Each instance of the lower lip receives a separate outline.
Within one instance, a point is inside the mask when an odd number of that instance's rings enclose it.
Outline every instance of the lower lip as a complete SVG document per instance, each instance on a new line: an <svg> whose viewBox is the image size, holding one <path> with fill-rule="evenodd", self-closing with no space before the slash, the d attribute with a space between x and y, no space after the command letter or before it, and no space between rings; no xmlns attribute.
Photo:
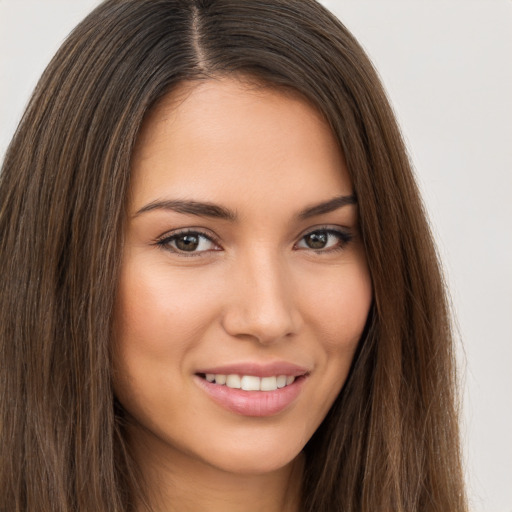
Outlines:
<svg viewBox="0 0 512 512"><path fill-rule="evenodd" d="M306 377L302 376L298 378L291 384L273 391L247 391L211 383L204 379L196 375L195 377L198 384L208 394L212 400L225 409L240 415L255 417L262 417L275 415L283 411L292 404L299 395Z"/></svg>

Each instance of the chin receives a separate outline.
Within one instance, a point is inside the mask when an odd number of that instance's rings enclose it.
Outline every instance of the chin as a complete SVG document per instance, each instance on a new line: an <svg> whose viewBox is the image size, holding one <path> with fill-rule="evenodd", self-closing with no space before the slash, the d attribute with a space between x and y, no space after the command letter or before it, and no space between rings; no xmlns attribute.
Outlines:
<svg viewBox="0 0 512 512"><path fill-rule="evenodd" d="M209 464L215 467L222 470L227 473L236 474L243 476L250 476L268 474L274 473L288 466L296 460L300 455L301 451L292 454L286 453L277 453L275 449L272 454L260 453L258 455L242 453L238 454L230 454L224 459L217 459Z"/></svg>
<svg viewBox="0 0 512 512"><path fill-rule="evenodd" d="M305 442L302 438L294 440L289 435L272 437L272 434L262 433L257 439L241 441L234 440L220 449L220 446L208 454L209 464L227 472L245 475L252 475L270 473L277 471L289 465L301 455Z"/></svg>

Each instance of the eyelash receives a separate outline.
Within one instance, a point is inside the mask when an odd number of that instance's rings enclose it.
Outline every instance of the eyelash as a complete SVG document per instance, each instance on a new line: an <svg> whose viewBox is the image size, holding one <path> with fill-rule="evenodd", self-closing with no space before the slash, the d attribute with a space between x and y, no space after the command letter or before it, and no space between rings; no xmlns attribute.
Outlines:
<svg viewBox="0 0 512 512"><path fill-rule="evenodd" d="M185 236L196 236L201 239L206 240L218 247L221 247L215 237L200 230L196 229L186 229L170 234L166 234L156 240L155 244L164 250L186 257L196 257L204 255L205 252L211 252L208 250L187 252L170 246L171 243ZM216 251L221 249L212 249Z"/></svg>
<svg viewBox="0 0 512 512"><path fill-rule="evenodd" d="M336 229L329 227L317 227L305 233L295 245L302 241L309 236L320 233L335 237L339 240L336 245L332 247L316 249L308 247L296 249L299 250L310 250L318 254L322 254L340 251L344 250L348 244L352 241L354 237L352 233L348 230Z"/></svg>
<svg viewBox="0 0 512 512"><path fill-rule="evenodd" d="M347 230L335 229L331 227L317 227L302 235L298 242L294 246L294 250L307 250L312 251L317 254L324 254L343 250L354 238L353 234ZM201 256L211 251L216 251L223 250L219 248L199 251L192 251L188 252L169 245L184 236L196 236L213 244L217 247L221 247L217 239L211 235L197 229L186 229L170 234L166 234L156 240L154 244L163 249L184 257L196 257ZM332 247L315 249L310 247L295 247L309 236L321 233L336 237L339 243Z"/></svg>

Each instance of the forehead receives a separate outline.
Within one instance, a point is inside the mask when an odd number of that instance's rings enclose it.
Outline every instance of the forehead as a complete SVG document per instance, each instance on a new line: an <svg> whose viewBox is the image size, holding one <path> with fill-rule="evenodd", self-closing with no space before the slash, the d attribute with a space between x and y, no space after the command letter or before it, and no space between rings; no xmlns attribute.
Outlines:
<svg viewBox="0 0 512 512"><path fill-rule="evenodd" d="M351 192L351 185L342 153L330 128L320 113L297 93L230 78L186 82L170 93L150 112L142 127L133 157L132 168L132 192L139 202L167 194L188 198L234 202L237 196L256 196L260 198L283 197L284 192L299 198L306 191L322 197Z"/></svg>

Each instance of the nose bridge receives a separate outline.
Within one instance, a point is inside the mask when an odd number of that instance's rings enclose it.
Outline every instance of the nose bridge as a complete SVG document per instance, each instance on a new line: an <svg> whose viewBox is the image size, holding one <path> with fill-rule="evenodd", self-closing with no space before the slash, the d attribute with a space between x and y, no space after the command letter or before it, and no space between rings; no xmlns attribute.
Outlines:
<svg viewBox="0 0 512 512"><path fill-rule="evenodd" d="M233 291L232 298L224 319L225 328L231 335L240 336L249 336L255 338L261 343L271 343L278 340L296 333L299 326L299 316L295 306L290 273L285 260L274 248L257 247L247 251L239 258L233 270Z"/></svg>

